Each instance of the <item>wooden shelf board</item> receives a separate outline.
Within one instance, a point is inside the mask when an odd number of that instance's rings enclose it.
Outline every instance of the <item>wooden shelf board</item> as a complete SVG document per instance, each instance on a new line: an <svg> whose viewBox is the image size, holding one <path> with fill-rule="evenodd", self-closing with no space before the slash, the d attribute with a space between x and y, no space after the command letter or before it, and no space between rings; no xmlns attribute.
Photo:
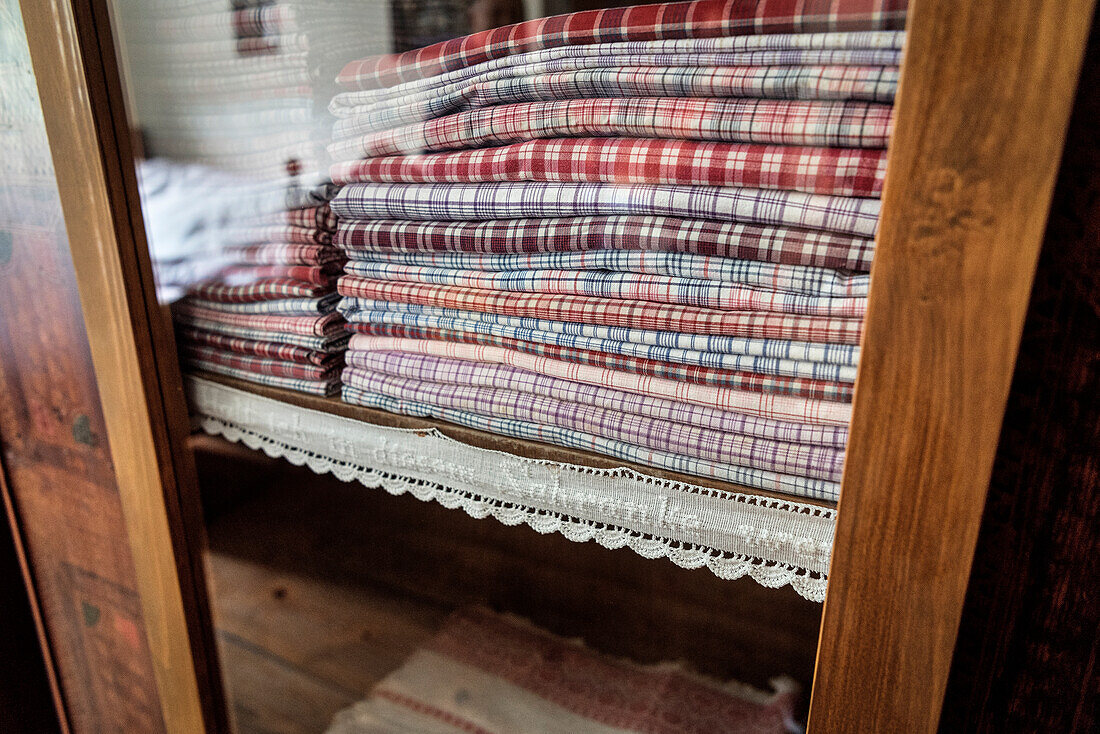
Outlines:
<svg viewBox="0 0 1100 734"><path fill-rule="evenodd" d="M590 451L560 447L553 444L501 436L437 420L404 416L377 409L348 404L336 397L326 398L284 389L265 386L238 379L201 371L190 372L197 377L278 401L375 425L408 429L428 430L435 429L453 439L469 445L534 459L605 469L624 467L640 473L672 481L704 486L725 491L788 500L802 504L831 508L837 507L835 502L746 487L734 484L660 469L609 457Z"/></svg>

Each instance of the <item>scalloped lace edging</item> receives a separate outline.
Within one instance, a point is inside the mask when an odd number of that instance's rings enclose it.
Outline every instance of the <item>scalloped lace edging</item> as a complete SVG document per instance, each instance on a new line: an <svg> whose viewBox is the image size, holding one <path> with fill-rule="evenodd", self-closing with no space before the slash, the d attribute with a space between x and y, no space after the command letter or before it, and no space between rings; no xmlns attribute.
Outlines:
<svg viewBox="0 0 1100 734"><path fill-rule="evenodd" d="M274 458L282 458L297 466L305 466L319 474L330 473L344 482L357 481L367 487L381 487L394 496L408 493L423 501L434 501L450 509L460 508L475 518L493 517L507 525L525 523L540 534L556 532L575 542L595 541L608 549L628 547L645 558L654 559L665 557L677 565L689 569L705 567L721 578L731 580L748 576L767 588L778 588L790 584L802 597L821 603L825 598L827 574L810 572L806 568L761 557L727 552L704 546L638 532L624 528L484 496L474 491L394 474L318 454L212 416L197 415L198 424L206 433L241 443ZM713 491L717 494L748 504L755 504L832 518L833 510L775 499ZM624 470L605 470L586 467L568 467L611 476L623 476ZM556 463L532 459L526 460L544 465ZM669 481L669 486L683 486Z"/></svg>

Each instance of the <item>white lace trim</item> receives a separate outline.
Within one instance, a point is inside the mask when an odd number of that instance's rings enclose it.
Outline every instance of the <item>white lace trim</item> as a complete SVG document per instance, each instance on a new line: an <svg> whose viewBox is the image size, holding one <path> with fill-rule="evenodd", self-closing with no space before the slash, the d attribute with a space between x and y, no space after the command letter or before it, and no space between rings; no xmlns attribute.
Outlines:
<svg viewBox="0 0 1100 734"><path fill-rule="evenodd" d="M747 575L766 587L777 588L789 584L801 595L817 603L824 600L836 511L808 504L713 489L661 479L624 468L604 469L532 459L464 444L439 432L378 426L273 400L195 377L187 377L188 394L197 423L205 431L301 466L398 495L408 492L419 499L461 509L477 519L492 516L510 526L525 523L540 533L558 532L575 542L593 540L608 548L628 547L646 558L666 557L683 568L707 567L720 578L735 579Z"/></svg>

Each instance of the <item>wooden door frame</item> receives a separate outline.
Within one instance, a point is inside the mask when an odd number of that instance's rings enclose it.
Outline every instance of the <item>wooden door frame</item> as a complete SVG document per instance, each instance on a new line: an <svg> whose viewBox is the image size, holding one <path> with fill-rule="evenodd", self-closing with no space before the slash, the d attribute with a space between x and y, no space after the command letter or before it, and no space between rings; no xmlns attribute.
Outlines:
<svg viewBox="0 0 1100 734"><path fill-rule="evenodd" d="M131 137L106 0L21 0L20 5L48 137L134 566L147 639L166 730L171 734L229 731L228 716L214 636L203 557L205 537L193 458L185 443L190 427L171 328L156 298L136 178Z"/></svg>
<svg viewBox="0 0 1100 734"><path fill-rule="evenodd" d="M887 177L829 588L823 617L810 719L813 732L935 731L938 721L1008 387L1094 0L969 2L914 0ZM106 0L21 1L52 152L135 565L165 722L170 732L223 731L226 719L201 555L205 535L197 510L194 468L183 443L186 413L173 344L155 299Z"/></svg>
<svg viewBox="0 0 1100 734"><path fill-rule="evenodd" d="M937 729L1003 415L1093 10L1093 0L912 0L872 276L812 697L809 730L823 733L888 731L932 732Z"/></svg>

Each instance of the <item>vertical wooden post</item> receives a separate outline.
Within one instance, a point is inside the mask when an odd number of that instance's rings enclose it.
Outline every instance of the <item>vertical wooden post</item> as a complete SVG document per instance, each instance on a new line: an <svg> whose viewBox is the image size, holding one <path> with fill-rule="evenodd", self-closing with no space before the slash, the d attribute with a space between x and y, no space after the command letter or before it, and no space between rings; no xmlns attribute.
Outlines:
<svg viewBox="0 0 1100 734"><path fill-rule="evenodd" d="M904 70L900 86L865 332L809 721L812 733L936 731L1006 398L1093 5L1092 0L960 2L956 0L915 0L911 9Z"/></svg>

